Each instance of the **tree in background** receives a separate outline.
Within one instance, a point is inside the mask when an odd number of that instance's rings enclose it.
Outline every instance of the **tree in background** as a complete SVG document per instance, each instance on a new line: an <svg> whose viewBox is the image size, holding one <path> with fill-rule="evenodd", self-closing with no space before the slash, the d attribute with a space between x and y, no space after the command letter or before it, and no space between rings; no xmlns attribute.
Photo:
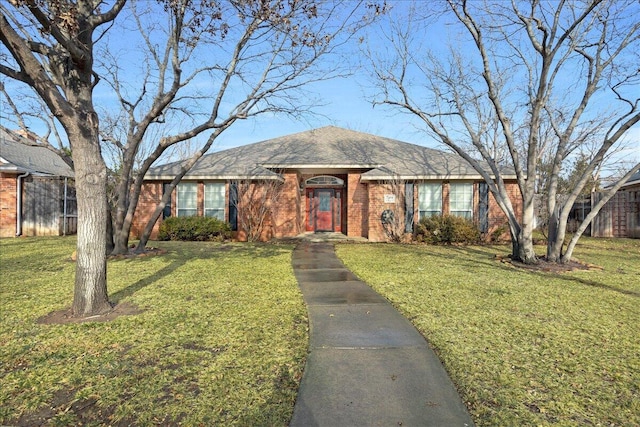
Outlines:
<svg viewBox="0 0 640 427"><path fill-rule="evenodd" d="M121 165L115 189L114 232L115 254L128 252L128 240L145 173L170 148L191 142L193 148L182 160L182 169L166 189L164 200L158 204L140 239L137 250L142 251L172 191L187 172L212 146L219 136L238 121L265 114L286 115L302 117L321 101L309 97L304 88L312 83L337 77L346 73L346 62L337 57L336 50L347 42L383 10L361 2L292 2L279 0L270 2L252 1L203 2L169 2L166 24L160 26L157 19L149 20L157 6L150 3L134 3L130 10L130 20L134 29L127 40L139 40L140 74L133 80L126 67L121 65L123 52L105 51L103 56L105 76L119 102L125 127L120 138L113 134L104 136L120 153ZM202 137L202 141L194 142L195 137Z"/></svg>
<svg viewBox="0 0 640 427"><path fill-rule="evenodd" d="M13 104L19 115L24 112L18 104L25 89L36 94L48 111L52 130L61 126L69 143L75 169L78 204L78 241L73 313L77 316L87 316L109 310L106 273L108 207L107 202L107 177L95 91L101 80L108 82L121 105L126 124L122 135L102 134L115 150L119 161L113 183L115 253L127 251L128 236L145 172L168 148L202 134L205 140L182 165L181 171L171 182L166 198L184 175L224 131L239 120L266 113L300 114L308 109L301 95L305 85L340 73L330 71L313 68L320 58L331 53L337 44L346 42L355 30L383 11L383 7L349 2L317 2L241 0L161 0L157 2L114 1L106 4L100 0L15 0L1 3L0 36L3 48L0 54L0 72L20 89L3 85L2 92ZM96 55L97 46L108 43L110 35L117 31L130 34L128 24L140 34L143 50L134 49L127 58L121 57L123 38L114 36L121 46L108 45ZM166 200L158 205L138 247L143 249ZM152 140L154 134L161 137L143 150L144 143ZM125 76L124 69L139 71Z"/></svg>
<svg viewBox="0 0 640 427"><path fill-rule="evenodd" d="M568 215L574 203L608 154L620 144L640 119L638 107L638 66L640 55L640 5L635 1L533 1L527 4L518 2L447 0L445 10L438 14L433 13L433 5L413 4L406 16L391 18L386 35L391 57L370 52L373 74L379 90L375 103L393 106L418 118L429 133L470 162L487 183L495 199L508 218L513 258L528 263L538 262L533 246L534 202L541 157L547 155L547 210L549 221L547 260L554 262L568 262L577 241L591 219L629 176L640 168L637 164L613 186L580 226L563 253ZM587 142L595 145L594 151L578 175L569 193L560 197L558 189L567 164ZM440 45L425 46L424 28L442 28L441 24L451 28L451 48L440 50ZM517 217L504 181L505 166L515 173L523 204L523 216Z"/></svg>

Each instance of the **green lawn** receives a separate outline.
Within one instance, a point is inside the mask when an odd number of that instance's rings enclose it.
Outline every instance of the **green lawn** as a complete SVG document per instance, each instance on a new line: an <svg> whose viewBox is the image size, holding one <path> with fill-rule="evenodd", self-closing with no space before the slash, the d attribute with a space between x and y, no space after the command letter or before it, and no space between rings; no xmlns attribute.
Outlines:
<svg viewBox="0 0 640 427"><path fill-rule="evenodd" d="M291 268L292 246L202 243L157 243L170 251L166 255L108 261L109 292L113 301L132 303L144 310L141 314L120 317L110 322L57 325L41 325L35 320L51 311L69 307L72 299L74 264L70 260L75 238L0 239L0 425L210 425L286 425L291 416L307 350L307 326L306 311Z"/></svg>
<svg viewBox="0 0 640 427"><path fill-rule="evenodd" d="M479 426L537 426L552 425L575 426L640 426L640 240L583 238L574 255L579 259L603 267L603 270L581 271L559 274L523 271L496 260L495 255L508 255L507 247L439 247L415 245L339 245L336 252L350 269L388 299L417 326L439 354Z"/></svg>
<svg viewBox="0 0 640 427"><path fill-rule="evenodd" d="M39 317L71 305L74 265L69 259L75 244L74 238L0 239L0 425L286 425L290 419L307 349L307 316L290 264L292 246L203 243L152 243L169 250L166 255L109 261L109 289L112 300L134 304L144 310L141 314L120 317L108 323L45 325L35 322ZM640 240L584 239L574 255L604 269L557 274L523 271L496 260L495 255L507 255L507 247L443 247L385 244L337 245L338 254L352 270L390 300L420 329L439 353L479 426L553 425L640 426Z"/></svg>

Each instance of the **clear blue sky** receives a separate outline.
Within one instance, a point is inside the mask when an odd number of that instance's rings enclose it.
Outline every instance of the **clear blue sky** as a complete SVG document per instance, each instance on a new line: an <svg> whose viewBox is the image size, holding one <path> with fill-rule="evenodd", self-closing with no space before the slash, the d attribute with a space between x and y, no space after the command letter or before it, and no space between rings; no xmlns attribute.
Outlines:
<svg viewBox="0 0 640 427"><path fill-rule="evenodd" d="M362 70L349 77L316 83L310 90L322 98L324 105L315 109L317 116L308 116L303 120L294 120L285 116L276 117L264 115L237 122L221 136L213 147L212 152L224 149L329 125L338 126L431 147L445 149L442 145L417 129L420 124L418 120L388 107L379 106L373 107L370 102L371 86L367 72ZM451 28L440 23L416 32L419 42L430 48L446 47ZM636 142L625 153L625 157L640 160L640 126L636 126L628 135L628 139ZM96 88L96 100L107 102L110 96L109 89L103 82ZM131 41L124 37L118 40L120 33L115 32L114 40L131 48ZM392 6L402 9L410 3L391 1ZM375 44L374 36L368 34L369 42ZM460 43L458 49L464 49L464 44ZM34 126L32 130L38 132L38 128Z"/></svg>

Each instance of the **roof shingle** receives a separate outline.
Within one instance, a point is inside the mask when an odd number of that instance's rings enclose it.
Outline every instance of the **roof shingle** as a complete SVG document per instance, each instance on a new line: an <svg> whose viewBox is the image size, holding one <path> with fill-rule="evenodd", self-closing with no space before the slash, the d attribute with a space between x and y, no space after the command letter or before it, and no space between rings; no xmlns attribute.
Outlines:
<svg viewBox="0 0 640 427"><path fill-rule="evenodd" d="M28 172L34 174L48 175L66 177L74 177L73 170L57 154L43 146L34 145L27 139L0 126L0 171L7 172L23 173Z"/></svg>
<svg viewBox="0 0 640 427"><path fill-rule="evenodd" d="M376 180L393 178L398 179L478 179L481 175L459 155L396 140L332 126L328 126L234 148L203 156L185 176L185 179L221 179L256 178L256 166L264 173L265 169L278 170L294 168L299 169L358 169L363 171L363 179ZM145 179L171 179L180 172L181 162L175 162L151 168L147 174ZM269 178L267 173L264 178Z"/></svg>

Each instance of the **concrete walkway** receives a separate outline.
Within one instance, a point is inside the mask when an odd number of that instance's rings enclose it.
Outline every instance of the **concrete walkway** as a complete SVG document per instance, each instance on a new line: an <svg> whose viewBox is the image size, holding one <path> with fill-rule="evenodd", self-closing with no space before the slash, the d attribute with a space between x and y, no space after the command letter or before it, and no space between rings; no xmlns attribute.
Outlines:
<svg viewBox="0 0 640 427"><path fill-rule="evenodd" d="M425 340L410 323L383 298L348 270L335 255L333 244L304 241L296 246L292 260L294 271L307 306L310 324L310 349L291 423L291 427L332 426L473 426L472 420L442 365Z"/></svg>

